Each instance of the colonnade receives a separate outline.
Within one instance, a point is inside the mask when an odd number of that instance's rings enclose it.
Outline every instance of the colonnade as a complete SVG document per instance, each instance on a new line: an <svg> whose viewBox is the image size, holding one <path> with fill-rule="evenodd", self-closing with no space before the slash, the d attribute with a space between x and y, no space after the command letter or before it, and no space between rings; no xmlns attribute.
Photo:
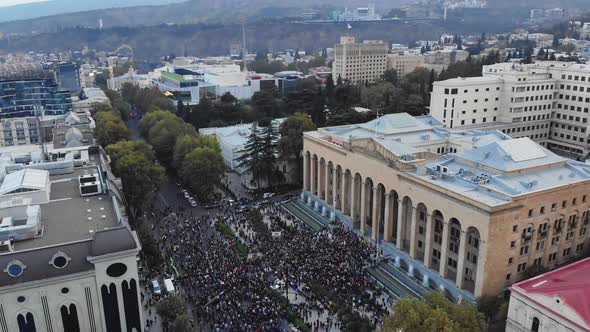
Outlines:
<svg viewBox="0 0 590 332"><path fill-rule="evenodd" d="M371 178L341 167L332 162L306 152L304 156L304 170L303 189L307 192L339 210L344 215L349 217L354 227L364 234L370 235L373 240L389 242L395 245L398 250L407 252L412 259L422 261L425 266L438 272L440 276L454 281L457 287L474 292L476 276L484 267L478 260L485 249L477 227L464 225L456 218L446 218L441 210L429 210L426 202L414 202L410 196L379 183L375 183Z"/></svg>

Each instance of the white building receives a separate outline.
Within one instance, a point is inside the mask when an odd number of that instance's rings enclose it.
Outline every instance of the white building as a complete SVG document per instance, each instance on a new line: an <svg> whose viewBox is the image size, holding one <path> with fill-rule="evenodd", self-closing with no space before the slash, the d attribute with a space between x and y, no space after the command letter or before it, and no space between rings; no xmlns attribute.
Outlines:
<svg viewBox="0 0 590 332"><path fill-rule="evenodd" d="M563 331L574 332L590 332L590 279L588 275L590 271L590 257L534 278L517 283L512 286L506 328L506 332L559 332Z"/></svg>
<svg viewBox="0 0 590 332"><path fill-rule="evenodd" d="M362 43L356 43L355 38L350 36L345 36L340 38L340 43L335 46L335 59L332 67L333 77L336 78L340 77L344 80L348 80L352 82L372 82L383 74L386 69L387 63L387 45L382 41L366 40Z"/></svg>
<svg viewBox="0 0 590 332"><path fill-rule="evenodd" d="M197 105L202 97L207 95L219 97L226 93L230 93L238 99L250 99L256 92L277 87L280 92L283 92L287 83L288 79L277 76L279 75L259 74L253 73L241 70L239 65L233 64L220 64L210 65L199 63L180 66L167 66L159 68L149 74L153 85L157 86L162 92L169 92L174 95L177 100L182 100L185 105Z"/></svg>
<svg viewBox="0 0 590 332"><path fill-rule="evenodd" d="M32 155L22 155L24 148L0 151L0 220L0 332L25 331L143 331L143 315L139 291L140 287L136 259L141 247L136 235L129 227L124 216L121 193L110 173L104 152L94 155L90 161L87 147L83 150L63 150L67 157L44 163L40 151L34 151ZM30 163L23 159L32 157L40 159ZM75 162L86 159L86 164Z"/></svg>
<svg viewBox="0 0 590 332"><path fill-rule="evenodd" d="M467 78L458 78L435 83L432 94L430 112L433 116L452 128L467 126L498 129L514 137L528 136L545 146L562 153L576 157L585 157L590 151L590 141L587 136L589 116L590 90L590 66L573 63L555 62L537 62L536 64L524 65L502 63L483 67L483 77Z"/></svg>
<svg viewBox="0 0 590 332"><path fill-rule="evenodd" d="M227 167L241 175L242 184L246 187L251 188L255 188L256 184L251 181L252 177L246 174L244 169L240 167L237 159L241 157L252 131L252 124L241 124L232 126L211 128L202 128L198 130L201 135L212 136L216 138L220 145L223 159ZM278 167L285 177L285 181L289 183L296 181L296 177L294 165L289 162L280 162ZM273 125L279 127L287 118L282 118L273 120ZM266 187L266 184L261 185Z"/></svg>
<svg viewBox="0 0 590 332"><path fill-rule="evenodd" d="M129 84L137 86L142 89L150 86L150 80L148 75L138 74L135 71L133 67L130 67L128 73L117 77L111 78L107 80L107 85L109 89L117 91L121 89L124 84Z"/></svg>
<svg viewBox="0 0 590 332"><path fill-rule="evenodd" d="M362 21L381 20L381 16L376 13L374 4L370 4L366 7L361 7L350 10L347 8L342 12L337 11L333 13L334 21Z"/></svg>

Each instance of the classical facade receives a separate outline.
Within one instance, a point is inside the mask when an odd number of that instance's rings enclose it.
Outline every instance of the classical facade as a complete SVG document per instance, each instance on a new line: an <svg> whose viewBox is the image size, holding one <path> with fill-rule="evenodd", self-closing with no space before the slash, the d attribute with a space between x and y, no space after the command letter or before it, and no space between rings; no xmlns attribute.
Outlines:
<svg viewBox="0 0 590 332"><path fill-rule="evenodd" d="M364 124L325 128L304 134L304 191L302 198L313 206L314 201L326 205L338 215L352 222L354 228L386 248L392 248L396 260L409 255L408 270L422 269L422 274L435 273L476 297L486 294L495 295L522 278L524 270L530 265L541 264L550 267L567 262L581 251L588 236L587 232L589 203L586 195L590 189L590 166L560 157L541 147L528 138L512 139L498 131L450 131L430 116L413 118L407 114L391 114Z"/></svg>
<svg viewBox="0 0 590 332"><path fill-rule="evenodd" d="M590 279L586 273L590 273L590 258L580 261L531 279L520 282L512 286L506 328L506 332L565 332L590 331L590 314L588 310L590 306Z"/></svg>
<svg viewBox="0 0 590 332"><path fill-rule="evenodd" d="M355 38L350 36L341 37L340 43L335 46L335 57L332 68L332 74L335 80L339 77L344 80L348 80L354 83L359 82L372 82L379 77L385 72L387 65L387 60L388 46L382 41L366 40L362 43L356 43Z"/></svg>
<svg viewBox="0 0 590 332"><path fill-rule="evenodd" d="M122 193L106 162L107 157L102 150L89 151L88 147L71 149L65 148L55 153L48 150L46 160L39 147L30 146L17 149L4 148L0 151L0 318L0 332L102 332L143 332L143 312L141 304L137 259L141 247L135 232L130 229L124 214Z"/></svg>
<svg viewBox="0 0 590 332"><path fill-rule="evenodd" d="M477 128L498 129L514 138L526 136L555 151L577 158L585 158L590 152L590 140L587 133L589 129L590 77L590 66L582 64L558 62L538 62L534 64L522 65L510 63L501 63L483 67L482 77L452 79L434 83L430 108L430 114L441 121L450 128L464 127L473 129Z"/></svg>

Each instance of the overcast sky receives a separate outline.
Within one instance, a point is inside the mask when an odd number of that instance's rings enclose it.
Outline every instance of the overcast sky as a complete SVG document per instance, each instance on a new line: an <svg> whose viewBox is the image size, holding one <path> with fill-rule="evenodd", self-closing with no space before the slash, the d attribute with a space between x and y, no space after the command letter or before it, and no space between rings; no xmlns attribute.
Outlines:
<svg viewBox="0 0 590 332"><path fill-rule="evenodd" d="M38 2L49 1L47 0L0 0L0 7L12 6L14 5L31 3Z"/></svg>

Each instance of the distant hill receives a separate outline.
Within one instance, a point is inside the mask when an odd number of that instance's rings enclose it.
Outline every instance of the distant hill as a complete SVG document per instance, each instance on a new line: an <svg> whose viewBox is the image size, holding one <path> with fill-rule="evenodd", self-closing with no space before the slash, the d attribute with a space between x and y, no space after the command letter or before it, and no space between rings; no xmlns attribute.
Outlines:
<svg viewBox="0 0 590 332"><path fill-rule="evenodd" d="M364 6L371 0L214 0L190 0L183 2L179 0L124 0L124 4L147 2L152 4L160 2L169 2L169 4L154 6L139 6L120 8L111 8L48 16L44 17L0 23L0 32L9 33L53 32L66 27L82 26L87 27L97 27L99 18L103 20L103 27L136 26L151 26L166 23L234 23L245 17L252 18L271 15L276 16L283 16L296 15L309 8L329 7L338 8ZM50 2L10 7L11 8L21 7L35 13L40 13L51 15L53 11L44 7L59 2L85 2L89 0L54 0ZM378 11L386 12L391 8L411 2L413 0L373 0ZM3 8L0 12L0 22L10 16ZM121 2L121 0L106 0L108 3ZM95 3L100 3L106 1L102 0ZM36 5L40 8L33 9Z"/></svg>
<svg viewBox="0 0 590 332"><path fill-rule="evenodd" d="M198 56L225 55L229 53L229 45L241 41L242 33L240 24L201 24L163 25L147 27L120 27L103 29L71 28L55 33L48 33L25 37L0 40L0 52L28 51L43 52L52 52L57 49L66 50L81 50L84 46L101 51L114 51L123 44L129 45L133 48L135 56L141 59L152 60L169 54ZM505 16L500 16L503 12L498 10L498 16L490 17L478 17L470 21L397 22L393 21L369 22L354 22L352 32L359 40L370 39L380 39L389 42L406 43L410 41L438 39L441 33L482 33L499 32L513 29L515 24ZM307 24L294 23L278 19L251 23L247 25L247 47L249 51L264 50L271 52L283 51L288 48L304 50L320 50L326 47L332 47L347 30L345 23Z"/></svg>
<svg viewBox="0 0 590 332"><path fill-rule="evenodd" d="M46 16L93 10L111 8L126 7L130 7L142 5L161 5L178 2L182 2L187 0L102 0L98 1L86 0L47 0L39 2L4 7L0 7L0 22L4 22L42 17Z"/></svg>

